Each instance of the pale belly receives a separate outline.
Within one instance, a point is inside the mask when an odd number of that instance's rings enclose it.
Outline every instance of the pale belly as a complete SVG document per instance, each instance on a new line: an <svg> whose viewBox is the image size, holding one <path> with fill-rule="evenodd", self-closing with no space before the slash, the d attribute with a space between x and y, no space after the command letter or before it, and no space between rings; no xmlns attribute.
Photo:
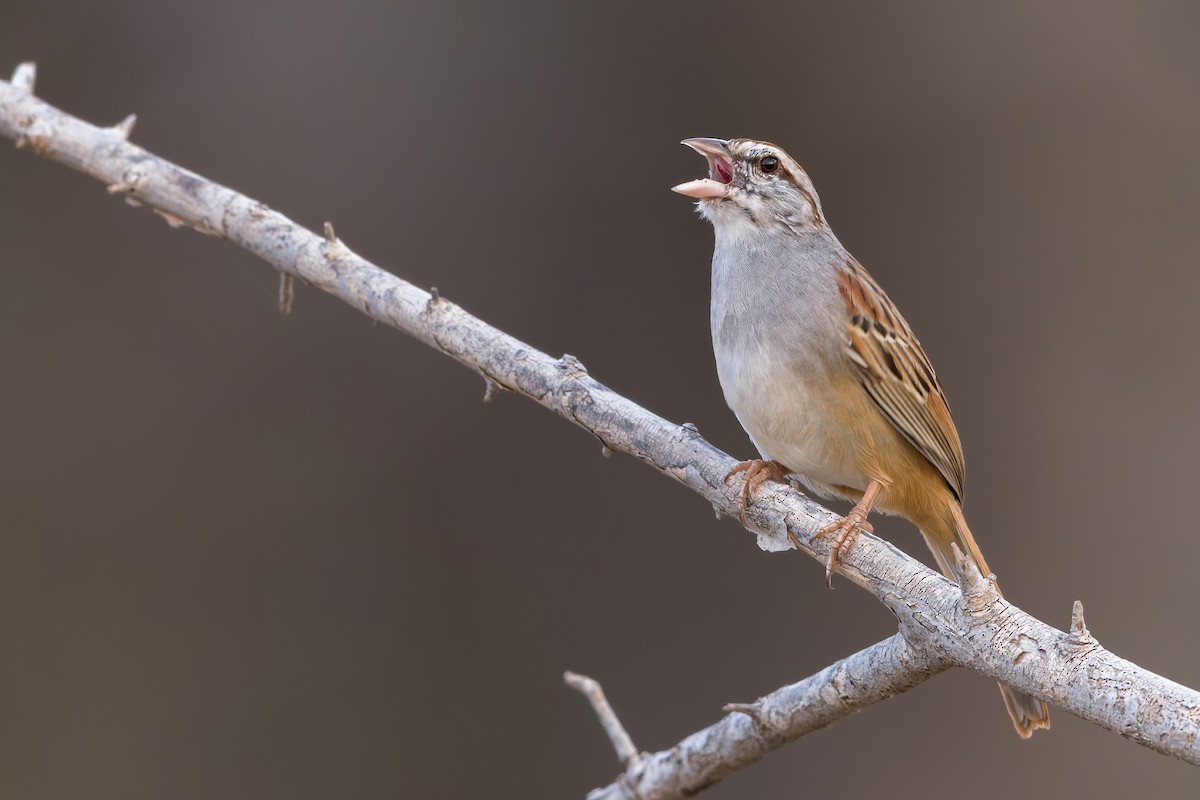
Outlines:
<svg viewBox="0 0 1200 800"><path fill-rule="evenodd" d="M763 458L778 461L802 477L806 486L822 494L841 494L832 487L848 487L862 491L870 480L861 467L857 453L855 428L863 425L863 415L878 413L860 392L836 392L827 377L829 369L818 365L815 353L808 355L815 362L807 367L793 360L786 363L764 356L761 350L748 352L738 347L717 353L718 371L725 398Z"/></svg>

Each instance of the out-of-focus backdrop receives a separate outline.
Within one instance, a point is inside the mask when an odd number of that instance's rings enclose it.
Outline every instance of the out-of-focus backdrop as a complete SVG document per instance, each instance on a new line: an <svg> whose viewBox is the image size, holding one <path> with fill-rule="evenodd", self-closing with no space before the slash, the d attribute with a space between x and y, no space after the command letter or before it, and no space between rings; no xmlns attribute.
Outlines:
<svg viewBox="0 0 1200 800"><path fill-rule="evenodd" d="M138 113L133 141L318 228L327 219L351 248L544 350L577 355L598 379L742 457L753 452L719 394L706 327L711 230L669 186L702 174L703 161L676 143L687 136L751 136L781 143L810 170L835 231L889 291L917 330L949 392L969 462L967 516L1012 600L1063 628L1076 598L1105 646L1182 683L1200 686L1195 522L1200 268L1200 16L1194 3L465 3L17 2L2 11L0 69L36 59L39 96L104 125ZM276 275L249 255L126 206L95 181L11 147L0 149L3 290L0 294L0 796L30 798L578 797L615 777L618 763L585 702L560 682L565 668L600 678L639 748L656 750L719 718L722 703L751 700L891 633L895 619L845 580L827 592L819 565L794 554L769 555L697 497L528 402L508 395L482 405L483 381L466 369L305 286L287 319L275 313ZM990 680L956 671L783 749L707 793L714 798L822 796L1181 797L1200 787L1200 773L1059 712L1050 733L1019 742ZM877 530L928 561L913 529L893 519Z"/></svg>

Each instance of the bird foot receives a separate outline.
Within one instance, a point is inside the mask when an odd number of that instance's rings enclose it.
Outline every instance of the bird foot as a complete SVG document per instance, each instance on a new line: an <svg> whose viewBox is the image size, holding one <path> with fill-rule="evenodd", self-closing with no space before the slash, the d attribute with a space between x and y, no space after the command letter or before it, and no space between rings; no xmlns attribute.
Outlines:
<svg viewBox="0 0 1200 800"><path fill-rule="evenodd" d="M828 535L835 535L831 550L826 563L826 585L832 589L832 576L844 553L848 551L861 532L873 533L873 526L866 520L870 507L860 503L853 508L846 516L835 522L820 529L811 536L812 541Z"/></svg>
<svg viewBox="0 0 1200 800"><path fill-rule="evenodd" d="M746 472L739 500L739 519L742 524L746 524L745 512L748 503L752 498L754 492L764 483L768 481L784 482L785 478L790 472L785 466L776 461L770 460L753 459L741 462L734 466L725 477L725 483L736 474Z"/></svg>

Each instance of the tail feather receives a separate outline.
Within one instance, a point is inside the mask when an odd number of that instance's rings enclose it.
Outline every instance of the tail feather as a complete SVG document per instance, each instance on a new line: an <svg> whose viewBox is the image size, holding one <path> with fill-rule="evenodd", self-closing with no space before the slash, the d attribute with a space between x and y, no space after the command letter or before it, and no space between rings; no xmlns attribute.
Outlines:
<svg viewBox="0 0 1200 800"><path fill-rule="evenodd" d="M985 560L966 522L960 506L952 500L949 504L953 520L953 533L956 541L962 551L970 556L977 566L982 575L986 577L992 573ZM949 563L953 565L953 556L948 544L944 545ZM949 577L954 577L952 572Z"/></svg>
<svg viewBox="0 0 1200 800"><path fill-rule="evenodd" d="M1006 684L998 683L1002 697L1017 734L1023 739L1029 739L1035 730L1051 728L1048 707L1046 702L1014 689Z"/></svg>
<svg viewBox="0 0 1200 800"><path fill-rule="evenodd" d="M950 501L951 518L941 530L931 527L921 531L942 572L953 580L957 580L952 544L957 544L960 550L970 556L984 576L988 576L991 572L968 526L957 502ZM1050 729L1049 711L1046 702L1001 683L999 687L1007 710L1018 735L1024 739L1029 738L1036 729Z"/></svg>

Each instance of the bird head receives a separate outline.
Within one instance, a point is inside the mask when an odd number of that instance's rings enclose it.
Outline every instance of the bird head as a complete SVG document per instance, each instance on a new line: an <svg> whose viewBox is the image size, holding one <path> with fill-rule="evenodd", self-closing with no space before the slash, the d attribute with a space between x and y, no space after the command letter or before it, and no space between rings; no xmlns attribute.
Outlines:
<svg viewBox="0 0 1200 800"><path fill-rule="evenodd" d="M674 186L673 191L698 200L699 212L717 226L749 221L756 225L782 224L791 227L824 223L819 199L807 174L782 148L769 143L747 139L690 138L681 142L706 158L710 176Z"/></svg>

